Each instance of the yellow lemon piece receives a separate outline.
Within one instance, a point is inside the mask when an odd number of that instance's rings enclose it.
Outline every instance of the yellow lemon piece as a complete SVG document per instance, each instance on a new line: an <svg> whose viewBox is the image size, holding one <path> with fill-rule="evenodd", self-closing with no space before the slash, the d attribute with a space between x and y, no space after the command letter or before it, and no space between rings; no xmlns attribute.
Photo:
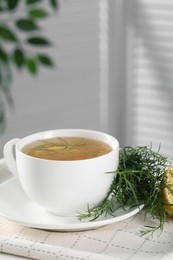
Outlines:
<svg viewBox="0 0 173 260"><path fill-rule="evenodd" d="M163 186L162 197L165 204L164 207L169 211L170 215L173 215L173 166L172 164L169 168L168 166L168 168L163 175ZM172 205L168 205L168 204L172 204Z"/></svg>

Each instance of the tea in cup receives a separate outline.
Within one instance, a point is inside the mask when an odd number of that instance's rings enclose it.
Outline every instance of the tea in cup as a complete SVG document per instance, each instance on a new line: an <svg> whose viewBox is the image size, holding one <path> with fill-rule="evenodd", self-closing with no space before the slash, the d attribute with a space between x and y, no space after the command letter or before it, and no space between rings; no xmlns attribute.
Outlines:
<svg viewBox="0 0 173 260"><path fill-rule="evenodd" d="M52 214L63 216L73 216L86 211L89 205L90 208L99 204L105 197L115 176L115 172L118 166L119 148L119 144L116 138L108 134L92 130L76 129L59 129L57 130L52 130L36 133L25 137L21 139L17 138L12 140L5 144L4 149L4 159L9 169L19 180L25 192L31 200L38 204L48 212Z"/></svg>

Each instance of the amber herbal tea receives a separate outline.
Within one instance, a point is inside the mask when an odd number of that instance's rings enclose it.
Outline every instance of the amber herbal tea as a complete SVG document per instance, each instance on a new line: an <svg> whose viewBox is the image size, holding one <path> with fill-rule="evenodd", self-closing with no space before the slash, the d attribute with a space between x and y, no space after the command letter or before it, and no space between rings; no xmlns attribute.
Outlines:
<svg viewBox="0 0 173 260"><path fill-rule="evenodd" d="M57 137L53 138L38 140L27 145L22 149L22 152L26 154L34 157L52 160L79 160L88 159L101 156L108 153L112 151L112 147L109 145L101 141L95 139L91 139L83 137Z"/></svg>

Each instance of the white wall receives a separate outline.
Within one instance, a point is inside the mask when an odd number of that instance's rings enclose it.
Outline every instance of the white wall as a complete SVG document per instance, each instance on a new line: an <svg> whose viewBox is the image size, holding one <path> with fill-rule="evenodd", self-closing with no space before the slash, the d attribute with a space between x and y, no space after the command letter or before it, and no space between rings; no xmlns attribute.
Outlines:
<svg viewBox="0 0 173 260"><path fill-rule="evenodd" d="M2 148L5 142L10 139L16 137L21 137L39 131L58 128L87 128L109 132L111 133L109 119L106 117L109 116L109 59L108 55L109 41L109 24L108 15L109 9L107 0L88 0L84 1L78 0L71 0L69 1L61 1L60 10L51 17L47 19L44 26L46 35L53 41L54 45L48 52L54 59L56 64L56 68L52 70L41 69L38 77L33 79L25 73L16 73L14 84L12 87L12 94L15 104L15 108L12 112L7 106L7 124L5 133L0 138L1 151L0 152L2 157Z"/></svg>

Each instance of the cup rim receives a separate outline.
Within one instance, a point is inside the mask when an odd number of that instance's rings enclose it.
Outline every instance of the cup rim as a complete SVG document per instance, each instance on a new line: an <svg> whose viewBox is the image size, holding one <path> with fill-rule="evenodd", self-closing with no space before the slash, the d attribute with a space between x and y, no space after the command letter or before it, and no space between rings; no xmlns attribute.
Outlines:
<svg viewBox="0 0 173 260"><path fill-rule="evenodd" d="M119 143L117 139L113 136L109 134L99 131L87 129L70 128L64 129L59 129L47 130L34 133L26 136L22 138L17 142L16 146L16 150L24 156L27 157L31 158L35 160L47 161L56 163L57 161L60 162L75 162L73 163L79 162L99 159L110 155L110 154L115 152L115 150L119 149ZM112 147L111 151L103 155L96 157L87 159L73 160L55 160L40 158L34 157L26 154L22 152L22 148L26 145L37 140L38 140L39 136L43 136L40 138L44 139L56 137L58 133L61 133L60 136L78 136L91 138L99 140L101 141L101 137L104 137L104 141L103 139L102 141L108 144ZM88 137L87 133L88 134L90 135ZM65 134L68 133L69 135ZM80 133L81 135L78 134ZM96 138L99 137L100 137L100 138Z"/></svg>

